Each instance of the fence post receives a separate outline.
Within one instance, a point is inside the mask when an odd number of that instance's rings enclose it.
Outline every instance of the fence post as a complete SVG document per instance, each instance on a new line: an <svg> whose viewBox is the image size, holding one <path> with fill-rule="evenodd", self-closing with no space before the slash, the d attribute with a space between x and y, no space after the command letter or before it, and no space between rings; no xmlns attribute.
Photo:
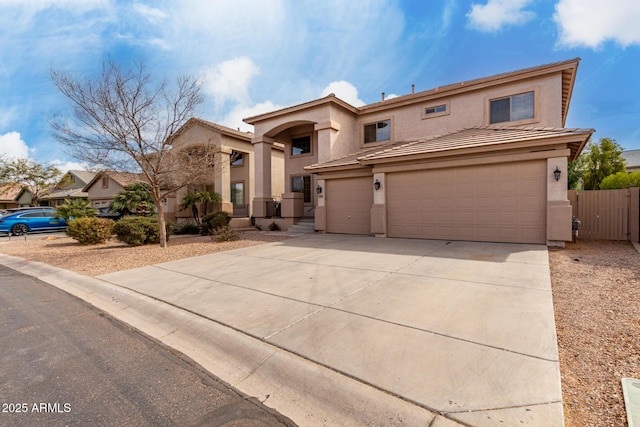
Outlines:
<svg viewBox="0 0 640 427"><path fill-rule="evenodd" d="M636 187L633 187L629 189L630 191L630 201L629 216L630 240L634 242L640 242L640 188Z"/></svg>

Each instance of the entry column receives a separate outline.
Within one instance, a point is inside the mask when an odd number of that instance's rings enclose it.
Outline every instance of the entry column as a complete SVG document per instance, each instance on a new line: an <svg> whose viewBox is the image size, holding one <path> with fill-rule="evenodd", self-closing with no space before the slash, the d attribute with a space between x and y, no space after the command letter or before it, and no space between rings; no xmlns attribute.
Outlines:
<svg viewBox="0 0 640 427"><path fill-rule="evenodd" d="M564 247L564 241L572 241L572 208L567 196L567 184L568 168L567 157L547 158L547 244L550 246L560 246Z"/></svg>
<svg viewBox="0 0 640 427"><path fill-rule="evenodd" d="M272 209L273 201L271 183L271 152L273 139L263 136L252 139L254 151L255 171L255 196L252 203L253 213L254 217L259 218L263 218L272 216Z"/></svg>
<svg viewBox="0 0 640 427"><path fill-rule="evenodd" d="M222 147L220 151L216 152L214 156L214 163L216 166L216 176L214 182L214 188L216 193L221 196L220 210L227 212L232 216L233 214L233 205L231 202L230 179L230 157L232 150L227 147Z"/></svg>
<svg viewBox="0 0 640 427"><path fill-rule="evenodd" d="M373 186L371 190L373 193L373 199L374 203L371 209L371 232L377 237L386 237L386 213L387 209L386 202L386 192L385 173L374 173L373 178Z"/></svg>

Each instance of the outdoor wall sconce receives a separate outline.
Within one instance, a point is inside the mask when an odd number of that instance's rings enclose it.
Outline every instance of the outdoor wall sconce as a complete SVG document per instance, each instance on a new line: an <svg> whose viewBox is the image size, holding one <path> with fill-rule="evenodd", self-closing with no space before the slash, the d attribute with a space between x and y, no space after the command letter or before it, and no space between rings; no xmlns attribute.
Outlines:
<svg viewBox="0 0 640 427"><path fill-rule="evenodd" d="M558 181L559 181L561 174L561 172L557 166L556 167L556 168L554 172L553 172L555 180Z"/></svg>
<svg viewBox="0 0 640 427"><path fill-rule="evenodd" d="M321 186L319 184L316 188L316 192L319 196L321 194L323 190Z"/></svg>
<svg viewBox="0 0 640 427"><path fill-rule="evenodd" d="M376 179L374 183L374 187L375 191L378 191L380 189L381 185L380 181Z"/></svg>

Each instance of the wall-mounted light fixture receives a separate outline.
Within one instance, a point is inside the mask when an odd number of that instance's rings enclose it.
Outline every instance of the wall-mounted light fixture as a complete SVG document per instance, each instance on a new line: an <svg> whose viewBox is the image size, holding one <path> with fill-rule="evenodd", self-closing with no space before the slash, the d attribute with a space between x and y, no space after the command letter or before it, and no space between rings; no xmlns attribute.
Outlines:
<svg viewBox="0 0 640 427"><path fill-rule="evenodd" d="M321 186L319 185L318 184L316 188L316 192L319 196L321 194L323 190Z"/></svg>
<svg viewBox="0 0 640 427"><path fill-rule="evenodd" d="M377 191L381 188L381 184L379 180L377 178L374 183L374 187L375 191Z"/></svg>
<svg viewBox="0 0 640 427"><path fill-rule="evenodd" d="M556 181L559 181L561 175L561 171L556 165L556 168L553 173Z"/></svg>

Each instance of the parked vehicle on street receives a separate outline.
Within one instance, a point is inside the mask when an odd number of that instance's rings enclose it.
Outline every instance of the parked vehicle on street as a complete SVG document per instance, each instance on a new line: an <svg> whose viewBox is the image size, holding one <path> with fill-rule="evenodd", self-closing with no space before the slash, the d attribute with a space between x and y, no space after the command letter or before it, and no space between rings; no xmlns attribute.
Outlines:
<svg viewBox="0 0 640 427"><path fill-rule="evenodd" d="M26 207L22 207L10 208L6 209L6 213L15 213L30 210L55 210L55 208L50 206L30 206Z"/></svg>
<svg viewBox="0 0 640 427"><path fill-rule="evenodd" d="M67 222L62 218L56 217L55 210L49 209L33 209L31 210L22 210L15 212L10 212L5 215L0 217L0 233L8 233L14 235L22 235L36 231L48 231L63 230L67 228Z"/></svg>

